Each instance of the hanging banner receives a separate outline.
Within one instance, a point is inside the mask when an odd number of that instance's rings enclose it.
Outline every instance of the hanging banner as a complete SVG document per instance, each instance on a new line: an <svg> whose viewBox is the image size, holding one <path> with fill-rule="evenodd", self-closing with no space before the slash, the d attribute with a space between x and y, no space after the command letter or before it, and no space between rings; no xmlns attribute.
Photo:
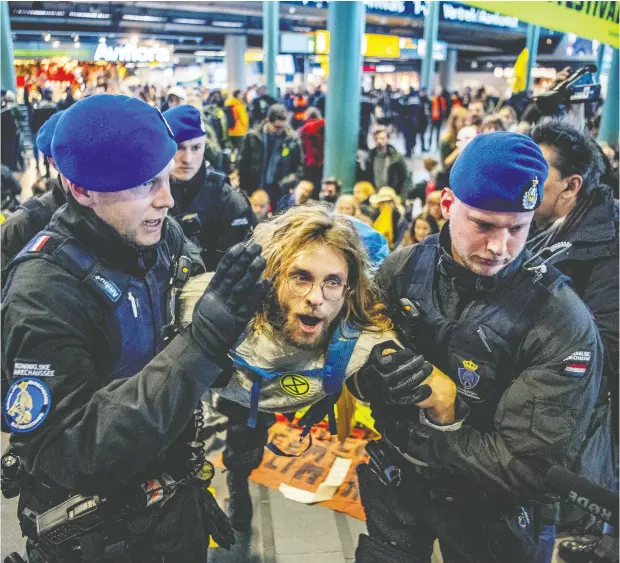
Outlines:
<svg viewBox="0 0 620 563"><path fill-rule="evenodd" d="M609 44L616 48L620 46L619 32L620 26L620 3L614 0L551 1L529 2L507 1L481 1L477 0L462 2L476 7L519 18L520 20L553 30L568 33L573 33L581 37Z"/></svg>

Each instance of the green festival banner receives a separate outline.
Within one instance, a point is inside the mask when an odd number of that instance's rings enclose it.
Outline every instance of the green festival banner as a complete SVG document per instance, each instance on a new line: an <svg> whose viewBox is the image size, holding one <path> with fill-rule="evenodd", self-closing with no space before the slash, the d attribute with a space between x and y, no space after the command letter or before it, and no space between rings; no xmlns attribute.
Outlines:
<svg viewBox="0 0 620 563"><path fill-rule="evenodd" d="M581 37L594 40L611 45L617 49L620 45L619 33L620 25L620 3L616 0L549 1L470 1L464 0L463 3L489 11L494 11L509 16L516 17L523 21L560 32L573 33Z"/></svg>

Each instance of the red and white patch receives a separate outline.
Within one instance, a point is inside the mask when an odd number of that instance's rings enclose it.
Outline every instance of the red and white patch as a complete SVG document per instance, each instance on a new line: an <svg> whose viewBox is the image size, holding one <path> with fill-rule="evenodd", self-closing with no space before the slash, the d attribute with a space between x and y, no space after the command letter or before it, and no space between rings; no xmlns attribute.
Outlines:
<svg viewBox="0 0 620 563"><path fill-rule="evenodd" d="M51 235L43 235L38 238L33 243L28 251L31 252L37 252L41 250L45 245L51 237L49 236Z"/></svg>
<svg viewBox="0 0 620 563"><path fill-rule="evenodd" d="M571 362L566 365L564 372L568 375L576 376L580 376L584 375L587 369L587 363L581 363Z"/></svg>

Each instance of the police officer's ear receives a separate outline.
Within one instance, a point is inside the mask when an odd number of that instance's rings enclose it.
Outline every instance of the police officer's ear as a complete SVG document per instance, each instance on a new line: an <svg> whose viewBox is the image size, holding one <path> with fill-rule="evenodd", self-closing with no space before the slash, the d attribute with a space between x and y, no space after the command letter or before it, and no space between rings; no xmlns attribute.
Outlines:
<svg viewBox="0 0 620 563"><path fill-rule="evenodd" d="M450 210L452 205L456 199L453 192L450 188L443 188L441 196L440 204L443 218L449 221L450 217Z"/></svg>
<svg viewBox="0 0 620 563"><path fill-rule="evenodd" d="M79 204L85 207L92 208L95 204L92 192L74 183L67 180L69 190L73 196Z"/></svg>

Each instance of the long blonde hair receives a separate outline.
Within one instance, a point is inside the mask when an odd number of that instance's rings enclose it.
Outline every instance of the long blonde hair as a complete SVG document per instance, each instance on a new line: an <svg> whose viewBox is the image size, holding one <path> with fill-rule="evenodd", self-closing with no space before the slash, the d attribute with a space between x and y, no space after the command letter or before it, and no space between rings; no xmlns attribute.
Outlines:
<svg viewBox="0 0 620 563"><path fill-rule="evenodd" d="M455 146L458 132L455 125L457 118L460 117L467 118L467 110L464 108L459 106L457 107L453 107L448 118L447 126L447 130L443 138L447 142Z"/></svg>
<svg viewBox="0 0 620 563"><path fill-rule="evenodd" d="M393 326L386 314L386 305L380 300L378 288L369 275L370 263L367 253L352 223L346 216L337 214L331 205L313 202L292 208L257 226L251 241L262 245L262 254L266 261L264 277L273 280L275 296L285 279L296 257L303 251L316 247L329 248L343 255L348 265L347 289L345 293L344 316L347 320L360 328L380 330L388 330ZM275 324L277 299L272 298L256 316L253 323L254 328L259 330Z"/></svg>

